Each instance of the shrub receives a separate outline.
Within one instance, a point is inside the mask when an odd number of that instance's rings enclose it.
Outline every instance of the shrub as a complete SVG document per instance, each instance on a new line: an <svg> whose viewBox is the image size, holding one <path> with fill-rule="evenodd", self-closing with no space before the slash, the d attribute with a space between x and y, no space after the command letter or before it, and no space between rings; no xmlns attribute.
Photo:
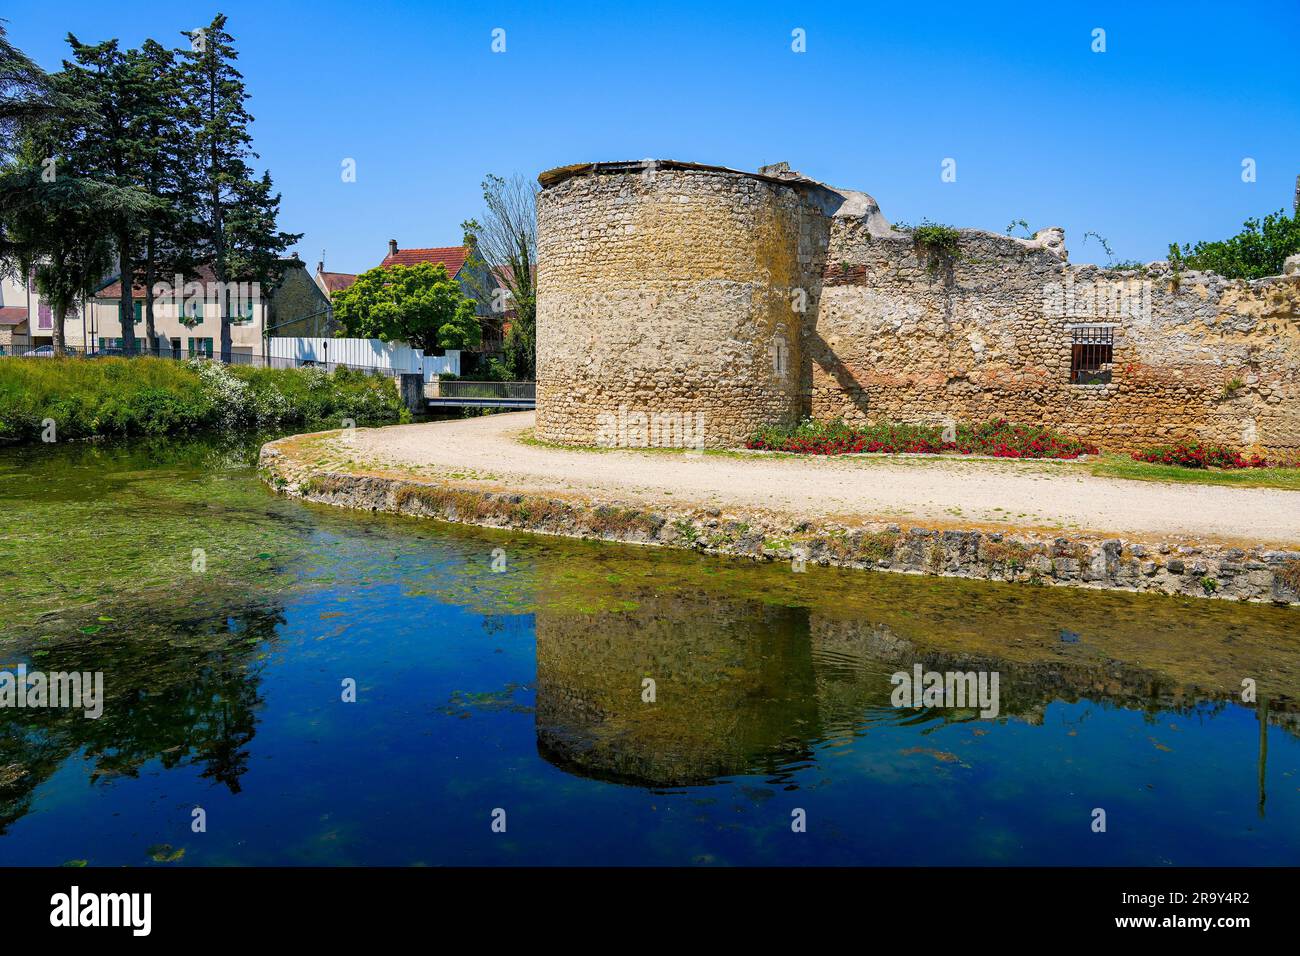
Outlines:
<svg viewBox="0 0 1300 956"><path fill-rule="evenodd" d="M1170 263L1177 269L1209 270L1228 278L1253 279L1281 274L1286 257L1300 251L1300 216L1290 216L1282 209L1261 219L1250 218L1246 220L1240 233L1223 241L1199 242L1194 246L1172 244L1169 249Z"/></svg>
<svg viewBox="0 0 1300 956"><path fill-rule="evenodd" d="M0 358L0 441L40 441L44 419L53 419L58 439L181 432L205 427L214 411L210 397L196 374L178 363L155 359L46 359Z"/></svg>
<svg viewBox="0 0 1300 956"><path fill-rule="evenodd" d="M338 424L345 417L362 426L409 419L392 380L346 369L329 374L319 369L277 369L229 366L199 359L183 363L143 356L137 358L0 359L0 442L39 442L46 419L53 420L59 440L99 437L176 434L203 430L314 424Z"/></svg>
<svg viewBox="0 0 1300 956"><path fill-rule="evenodd" d="M839 419L823 423L806 419L793 428L777 426L761 429L746 442L746 447L806 454L829 455L852 453L976 454L1007 458L1037 458L1072 459L1084 454L1097 454L1097 448L1081 440L1062 435L1041 426L1015 425L1001 419L978 424L959 424L952 426L950 438L945 437L945 426L885 422L851 426Z"/></svg>
<svg viewBox="0 0 1300 956"><path fill-rule="evenodd" d="M960 243L960 232L953 227L923 219L919 225L913 226L907 223L898 223L893 226L894 231L905 232L910 234L914 244L924 255L927 260L927 269L932 273L937 271L940 265L944 263L951 264L958 255Z"/></svg>
<svg viewBox="0 0 1300 956"><path fill-rule="evenodd" d="M1181 444L1156 446L1132 453L1132 459L1136 461L1192 468L1210 468L1233 469L1276 467L1290 467L1296 464L1277 461L1271 462L1264 457L1253 454L1248 458L1240 452L1221 445L1204 445L1197 443L1179 443Z"/></svg>

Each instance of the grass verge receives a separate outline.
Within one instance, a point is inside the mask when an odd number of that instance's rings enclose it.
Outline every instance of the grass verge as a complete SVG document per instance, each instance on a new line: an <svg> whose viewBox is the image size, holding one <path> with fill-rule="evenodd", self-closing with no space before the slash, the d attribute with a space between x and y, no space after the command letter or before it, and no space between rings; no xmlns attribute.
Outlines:
<svg viewBox="0 0 1300 956"><path fill-rule="evenodd" d="M1300 468L1260 468L1227 470L1210 468L1198 469L1134 461L1127 455L1107 454L1089 466L1091 474L1100 477L1145 481L1160 481L1177 483L1279 489L1300 491Z"/></svg>

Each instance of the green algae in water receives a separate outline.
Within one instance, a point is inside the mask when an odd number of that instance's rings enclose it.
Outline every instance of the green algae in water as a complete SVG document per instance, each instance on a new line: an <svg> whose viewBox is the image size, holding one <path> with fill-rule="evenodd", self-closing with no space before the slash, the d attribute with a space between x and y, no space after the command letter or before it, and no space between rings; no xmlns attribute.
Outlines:
<svg viewBox="0 0 1300 956"><path fill-rule="evenodd" d="M1294 609L815 568L796 575L788 566L348 512L279 498L254 477L255 445L173 443L0 451L0 558L19 567L3 620L3 659L107 674L105 712L97 722L56 710L0 713L0 853L19 862L139 865L143 845L165 865L241 863L810 862L1278 862L1300 852L1300 642ZM904 711L890 706L890 674L920 662L926 669L997 670L1003 677L998 720L972 720L969 711ZM1101 845L1074 816L1074 802L1115 807L1138 831ZM792 805L809 807L836 835L798 843L779 839ZM512 806L511 846L483 843L482 807ZM226 822L195 843L189 834L189 809L200 804ZM339 704L338 680L356 676L362 703ZM1241 676L1257 680L1264 706L1241 705ZM192 548L205 547L208 571L191 572ZM491 570L495 548L507 552L505 571ZM644 679L657 682L653 704L642 698Z"/></svg>
<svg viewBox="0 0 1300 956"><path fill-rule="evenodd" d="M308 538L301 518L248 478L261 441L254 436L226 441L158 441L123 444L76 443L0 450L0 567L6 568L6 601L0 604L0 635L63 615L90 619L81 630L90 635L111 618L98 612L125 597L153 593L161 600L184 600L217 590L247 586L273 588L283 583L283 567L299 555Z"/></svg>

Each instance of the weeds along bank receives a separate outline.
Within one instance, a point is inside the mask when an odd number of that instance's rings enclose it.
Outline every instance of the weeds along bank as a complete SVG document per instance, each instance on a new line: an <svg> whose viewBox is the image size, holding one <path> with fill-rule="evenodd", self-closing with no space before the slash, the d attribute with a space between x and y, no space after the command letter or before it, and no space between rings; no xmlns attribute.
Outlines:
<svg viewBox="0 0 1300 956"><path fill-rule="evenodd" d="M388 453L376 454L360 436L343 448L335 444L336 432L286 437L262 446L258 470L272 488L294 498L362 511L382 512L554 536L604 540L789 564L795 573L819 566L1020 583L1033 586L1067 586L1300 606L1300 552L1243 540L1224 540L1190 531L1148 531L1142 534L1034 526L994 525L958 516L901 525L872 513L825 514L797 505L695 502L686 486L652 504L616 490L619 482L606 474L597 487L576 482L558 493L551 482L522 475L494 475L490 486L460 484L465 475L427 474Z"/></svg>
<svg viewBox="0 0 1300 956"><path fill-rule="evenodd" d="M17 443L142 435L161 435L301 424L339 424L339 419L350 418L358 425L375 425L410 420L392 380L351 370L285 369L234 367L200 359L183 362L143 357L92 359L0 359L0 443Z"/></svg>

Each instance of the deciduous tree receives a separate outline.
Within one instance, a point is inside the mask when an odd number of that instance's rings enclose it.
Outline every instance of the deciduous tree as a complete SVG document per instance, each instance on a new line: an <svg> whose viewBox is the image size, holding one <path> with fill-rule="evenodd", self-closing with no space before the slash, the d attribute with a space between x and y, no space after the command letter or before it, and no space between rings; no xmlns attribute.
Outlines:
<svg viewBox="0 0 1300 956"><path fill-rule="evenodd" d="M1252 279L1281 274L1286 257L1300 252L1300 208L1295 215L1289 215L1283 210L1267 215L1261 220L1254 218L1246 220L1240 233L1226 240L1179 246L1172 244L1169 249L1170 262L1178 268L1213 271L1230 278Z"/></svg>
<svg viewBox="0 0 1300 956"><path fill-rule="evenodd" d="M195 210L201 233L200 257L211 264L219 283L254 279L269 288L278 280L280 256L302 236L279 231L276 225L280 196L273 192L269 173L256 178L248 160L256 159L249 127L253 120L246 107L247 93L242 76L235 66L238 55L226 27L227 18L219 13L206 28L185 34L190 48L182 50L181 89L186 108L186 119L193 131L196 164L194 182ZM224 309L221 318L221 355L228 360L231 352L230 315Z"/></svg>
<svg viewBox="0 0 1300 956"><path fill-rule="evenodd" d="M481 332L473 300L466 296L458 282L450 277L444 264L421 263L416 265L372 269L360 275L352 285L335 293L333 299L335 314L342 324L344 335L388 341L402 341L423 350L472 348L480 343Z"/></svg>
<svg viewBox="0 0 1300 956"><path fill-rule="evenodd" d="M471 291L481 302L492 303L495 312L501 302L497 287L504 288L509 295L505 307L513 311L503 346L505 373L514 379L535 378L536 250L536 214L537 184L518 175L508 179L490 173L482 183L486 211L481 221L469 220L462 224L467 238L473 240Z"/></svg>

